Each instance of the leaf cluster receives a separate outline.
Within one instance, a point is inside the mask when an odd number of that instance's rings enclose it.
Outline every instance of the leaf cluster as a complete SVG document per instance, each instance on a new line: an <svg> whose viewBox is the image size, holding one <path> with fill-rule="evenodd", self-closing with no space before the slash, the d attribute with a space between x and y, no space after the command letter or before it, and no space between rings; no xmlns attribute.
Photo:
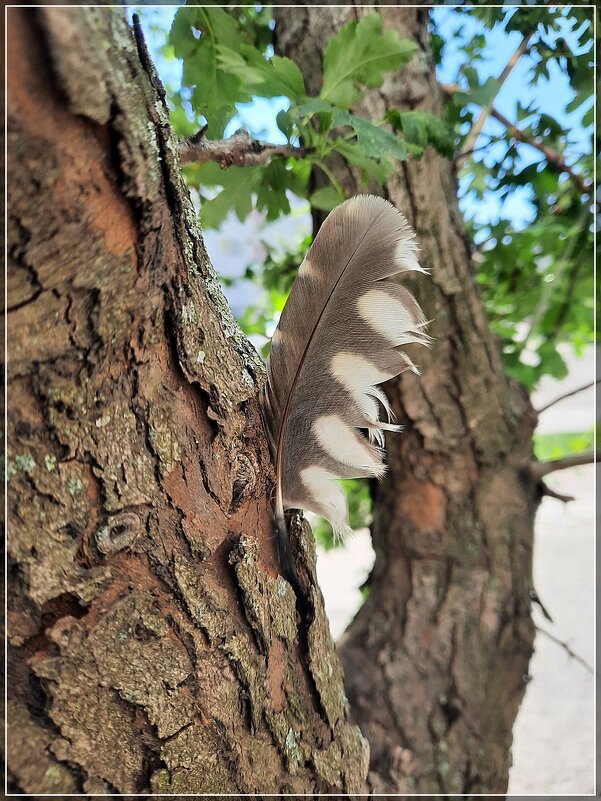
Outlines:
<svg viewBox="0 0 601 801"><path fill-rule="evenodd" d="M530 144L517 141L506 127L490 117L461 174L460 201L465 209L494 208L488 222L468 220L472 241L476 244L477 276L493 328L500 340L507 372L532 390L543 375L561 378L567 373L564 344L569 343L578 355L591 340L593 331L593 218L591 213L592 191L584 196L579 186ZM529 37L527 53L522 57L525 76L524 99L516 103L515 123L526 139L540 142L592 186L593 174L592 135L593 108L592 31L592 9L539 7L510 9L482 5L457 15L460 20L476 19L480 26L474 36L473 25L458 52L464 57L456 77L461 89L446 106L446 118L460 135L459 148L482 107L495 102L500 84L484 70L490 32L516 32ZM571 97L555 109L541 108L532 89L560 75L567 76ZM526 208L527 219L516 224L515 206L518 201Z"/></svg>
<svg viewBox="0 0 601 801"><path fill-rule="evenodd" d="M347 25L327 43L322 66L322 83L315 95L309 94L297 64L274 53L271 11L263 7L183 7L177 11L169 36L171 50L183 63L182 87L171 95L173 124L184 137L206 122L210 139L227 135L243 105L256 98L276 98L282 109L276 118L283 142L304 147L302 158L274 158L267 166L221 168L213 163L186 167L187 182L198 192L203 226L218 228L232 211L243 221L253 209L263 211L269 221L290 214L292 195L307 199L314 209L328 211L341 201L345 193L328 165L334 153L360 172L365 185L383 185L401 160L421 157L429 146L447 158L455 158L481 109L495 103L502 86L485 68L491 39L500 32L529 37L523 100L517 103L514 121L526 138L539 139L587 181L593 178L592 142L573 136L572 127L590 134L593 118L592 9L539 6L508 8L486 3L453 12L458 23L454 37L444 36L433 25L431 42L436 65L443 63L447 46L451 41L461 58L454 81L460 88L446 104L442 118L415 110L392 110L380 121L366 120L351 111L365 89L381 86L388 72L401 69L413 55L415 46L384 27L378 12ZM590 202L564 172L548 164L543 154L515 138L504 126L490 117L460 176L460 200L464 209L494 208L488 219L468 215L468 228L477 265L477 277L493 329L499 338L507 372L532 389L544 374L560 378L566 373L564 344L569 343L579 354L591 339L593 320L593 244ZM247 332L267 339L284 304L289 288L310 241L306 240L277 255L268 247L264 264L248 266L244 278L259 281L265 289L264 303L247 308L240 322ZM569 78L570 100L551 112L526 96L559 73ZM371 512L369 489L363 482L346 482L353 528L368 525ZM314 167L327 177L326 185L311 193L309 179ZM333 543L326 523L320 522L315 533L327 548ZM514 209L517 198L526 207L525 218L518 224ZM582 439L571 437L570 450ZM479 27L466 26L471 17Z"/></svg>
<svg viewBox="0 0 601 801"><path fill-rule="evenodd" d="M185 6L177 10L168 39L175 55L183 60L182 93L174 98L173 123L184 135L189 133L189 119L182 96L188 95L194 121L206 120L208 138L221 138L240 106L255 98L285 98L286 106L277 116L277 125L287 143L304 147L298 158L273 158L270 164L251 167L231 167L218 173L210 163L190 168L186 173L190 185L196 187L201 197L201 220L206 227L218 227L231 210L242 220L252 208L266 211L269 220L290 212L288 192L309 200L313 207L328 211L344 199L344 191L325 162L335 152L360 171L366 184L372 180L381 185L393 171L397 161L422 154L428 144L448 154L452 148L452 137L447 124L428 113L392 116L375 123L349 112L365 88L381 86L388 71L401 69L413 55L416 45L401 38L395 30L385 30L378 12L347 24L329 41L324 54L322 84L316 97L307 93L302 73L292 60L273 54L269 9L198 7ZM326 186L311 194L308 179L312 167L320 168L329 179Z"/></svg>

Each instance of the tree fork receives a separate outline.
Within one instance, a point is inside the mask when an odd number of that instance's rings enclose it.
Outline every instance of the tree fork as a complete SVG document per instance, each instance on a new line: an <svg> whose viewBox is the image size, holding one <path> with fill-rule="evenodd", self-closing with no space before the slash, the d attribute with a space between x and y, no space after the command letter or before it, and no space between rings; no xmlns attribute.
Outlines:
<svg viewBox="0 0 601 801"><path fill-rule="evenodd" d="M9 9L9 352L8 500L9 522L9 787L20 793L148 793L357 792L367 771L367 745L350 721L340 671L315 578L314 542L305 528L299 534L299 556L313 611L310 621L298 620L293 590L278 574L269 502L273 473L256 399L264 368L234 320L210 265L179 166L178 149L159 84L138 34L138 49L121 8Z"/></svg>
<svg viewBox="0 0 601 801"><path fill-rule="evenodd" d="M452 165L430 149L421 159L401 163L382 193L408 217L420 244L420 261L432 271L431 282L416 281L411 288L432 324L433 349L413 355L423 374L418 378L407 373L387 385L387 393L404 432L388 444L389 475L375 491L372 536L376 557L368 598L339 645L353 715L370 742L369 788L381 793L437 793L504 792L507 786L512 727L523 693L535 633L530 614L531 567L534 515L541 497L540 483L532 474L532 435L537 417L524 391L506 378L477 288L465 227L458 210L456 177ZM379 7L385 26L418 43L416 55L400 73L389 76L381 89L367 91L354 112L368 119L383 119L389 110L420 110L440 115L443 103L430 48L427 9ZM300 64L310 93L319 91L323 54L328 38L349 22L373 10L352 7L286 10L274 9L278 52ZM329 165L349 196L364 190L359 172L337 157ZM314 188L322 186L322 175L314 174Z"/></svg>

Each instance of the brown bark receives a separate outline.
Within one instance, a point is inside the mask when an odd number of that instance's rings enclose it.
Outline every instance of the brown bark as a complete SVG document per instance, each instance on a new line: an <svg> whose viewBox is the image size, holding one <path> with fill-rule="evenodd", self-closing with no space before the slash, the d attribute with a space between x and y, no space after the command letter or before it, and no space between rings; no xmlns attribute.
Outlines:
<svg viewBox="0 0 601 801"><path fill-rule="evenodd" d="M268 164L274 156L302 158L306 152L301 148L291 145L275 145L255 139L244 129L240 129L227 139L223 140L206 140L204 136L205 129L201 129L197 134L179 143L180 164L216 162L224 169L230 166L250 166Z"/></svg>
<svg viewBox="0 0 601 801"><path fill-rule="evenodd" d="M465 227L458 210L456 177L452 165L430 150L421 159L402 163L382 191L409 219L419 238L422 264L432 270L431 281L418 276L411 285L432 324L433 348L411 353L424 372L419 378L407 373L386 388L404 433L388 441L390 472L383 485L375 488L373 539L376 556L368 598L339 645L353 714L371 745L370 787L378 792L423 793L504 792L507 786L512 727L524 691L534 636L531 614L533 522L541 491L540 483L529 471L536 418L525 392L506 378L477 288ZM380 8L384 25L417 42L418 52L403 72L389 75L381 89L366 92L356 112L377 122L389 108L442 112L442 95L436 82L428 32L428 9ZM370 11L352 7L276 10L278 53L291 57L301 66L311 92L319 90L321 59L326 42L342 25ZM358 173L339 160L331 164L349 195L363 190Z"/></svg>
<svg viewBox="0 0 601 801"><path fill-rule="evenodd" d="M232 318L208 260L179 168L176 142L161 91L143 48L138 50L121 8L9 9L9 430L9 787L20 793L352 792L361 786L367 767L367 747L357 728L348 722L340 666L331 641L315 576L313 542L304 529L298 537L310 610L301 620L291 588L278 574L269 508L272 469L256 403L264 368Z"/></svg>

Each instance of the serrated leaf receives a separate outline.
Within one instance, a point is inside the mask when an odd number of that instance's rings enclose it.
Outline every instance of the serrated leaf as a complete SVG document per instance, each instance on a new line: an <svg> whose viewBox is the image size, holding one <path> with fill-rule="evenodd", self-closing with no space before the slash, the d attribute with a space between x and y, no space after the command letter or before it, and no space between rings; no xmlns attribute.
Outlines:
<svg viewBox="0 0 601 801"><path fill-rule="evenodd" d="M277 56L267 59L255 48L249 45L243 44L235 51L225 46L219 45L218 50L219 65L230 74L235 75L253 90L255 94L265 97L287 96L297 103L305 96L304 80L300 71L294 62L287 58Z"/></svg>
<svg viewBox="0 0 601 801"><path fill-rule="evenodd" d="M235 113L235 102L250 102L251 96L242 79L231 71L221 69L218 60L218 47L227 47L234 53L243 43L233 18L220 8L184 7L176 13L170 36L170 40L176 55L183 58L183 84L192 88L191 102L194 111L204 116L208 122L207 137L220 138L227 123ZM193 30L199 34L199 39L194 35Z"/></svg>
<svg viewBox="0 0 601 801"><path fill-rule="evenodd" d="M557 379L565 378L568 372L567 365L553 343L549 342L544 344L539 348L538 353L541 359L541 366L547 374Z"/></svg>
<svg viewBox="0 0 601 801"><path fill-rule="evenodd" d="M269 62L274 71L275 78L281 87L287 91L281 92L295 101L299 101L305 96L305 86L302 74L296 64L290 59L278 56L273 56Z"/></svg>
<svg viewBox="0 0 601 801"><path fill-rule="evenodd" d="M286 191L290 185L290 172L282 159L272 161L261 170L259 179L256 183L257 209L267 209L267 220L275 220L281 215L290 214L290 206Z"/></svg>
<svg viewBox="0 0 601 801"><path fill-rule="evenodd" d="M356 143L350 142L344 139L337 139L334 149L342 155L352 166L360 168L363 171L365 179L373 178L379 185L383 184L395 169L393 163L385 159L376 160L367 156L362 147Z"/></svg>
<svg viewBox="0 0 601 801"><path fill-rule="evenodd" d="M243 44L243 40L235 20L232 16L223 9L216 6L209 7L198 7L198 24L201 30L202 35L208 36L217 44L225 46L235 50Z"/></svg>
<svg viewBox="0 0 601 801"><path fill-rule="evenodd" d="M392 133L363 119L349 113L348 124L356 131L359 144L363 147L365 154L372 157L390 157L399 160L405 160L408 154L406 146L403 141Z"/></svg>
<svg viewBox="0 0 601 801"><path fill-rule="evenodd" d="M398 69L410 60L417 47L415 43L408 40L402 40L396 31L390 30L382 31L382 17L376 13L362 18L358 23L353 21L344 26L328 43L323 60L323 82L319 97L347 109L360 97L358 85L373 87L380 86L383 82L385 72Z"/></svg>
<svg viewBox="0 0 601 801"><path fill-rule="evenodd" d="M451 158L455 152L455 142L452 127L443 120L436 116L425 112L415 111L400 112L396 110L391 110L387 113L386 118L396 130L402 130L407 147L416 155L420 155L428 145L433 146L436 151L447 158Z"/></svg>
<svg viewBox="0 0 601 801"><path fill-rule="evenodd" d="M325 113L331 115L330 127L334 129L340 127L348 126L354 129L357 135L357 139L366 156L377 158L393 158L404 161L407 157L407 148L401 139L390 132L366 120L334 106L320 99L314 99L300 106L296 112L301 116Z"/></svg>
<svg viewBox="0 0 601 801"><path fill-rule="evenodd" d="M224 171L220 171L221 175L218 182L213 169L204 169L208 167L220 169L215 164L205 166L200 174L200 185L211 185L220 184L222 188L215 198L211 199L204 197L201 204L200 217L203 227L212 228L218 228L225 219L229 211L234 211L241 221L250 213L253 205L252 195L260 167L230 167Z"/></svg>
<svg viewBox="0 0 601 801"><path fill-rule="evenodd" d="M195 25L198 14L198 9L191 7L181 7L174 16L173 22L168 37L168 41L172 46L176 57L185 59L190 57L198 47L199 42L193 34L192 30Z"/></svg>
<svg viewBox="0 0 601 801"><path fill-rule="evenodd" d="M214 198L209 199L202 196L200 212L200 221L203 228L219 228L226 218L232 207L232 203L226 191L223 190Z"/></svg>

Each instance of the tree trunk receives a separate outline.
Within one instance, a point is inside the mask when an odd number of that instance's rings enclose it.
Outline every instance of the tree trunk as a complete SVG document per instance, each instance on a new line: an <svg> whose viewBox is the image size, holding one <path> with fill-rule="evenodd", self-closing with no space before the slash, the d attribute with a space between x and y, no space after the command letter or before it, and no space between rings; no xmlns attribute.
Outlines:
<svg viewBox="0 0 601 801"><path fill-rule="evenodd" d="M291 587L279 576L269 509L273 473L256 401L264 367L233 320L210 265L181 175L164 97L140 38L136 44L121 8L9 9L9 428L9 777L12 791L30 794L53 793L354 792L362 785L367 769L367 747L357 728L349 722L340 669L315 581L313 541L305 529L299 533L303 581L310 607L299 616Z"/></svg>
<svg viewBox="0 0 601 801"><path fill-rule="evenodd" d="M421 378L408 373L386 387L395 412L406 431L388 439L389 477L376 489L372 535L376 555L368 599L340 643L346 686L354 716L371 745L370 787L378 792L425 793L504 792L507 786L513 723L525 688L534 635L531 616L533 524L541 489L529 470L536 416L524 391L504 376L497 345L488 325L476 284L466 231L458 209L456 176L452 165L429 149L422 159L403 162L382 193L405 213L418 235L422 264L432 271L431 280L418 275L410 284L431 323L432 348L410 354L423 370ZM366 92L356 112L377 122L389 108L442 112L442 97L436 81L428 31L428 9L380 8L385 26L416 42L419 50L406 68L388 77L382 89ZM350 21L370 12L367 8L276 9L278 52L294 59L302 67L310 91L319 91L322 52L329 37ZM364 190L358 174L340 160L330 164L350 195Z"/></svg>

